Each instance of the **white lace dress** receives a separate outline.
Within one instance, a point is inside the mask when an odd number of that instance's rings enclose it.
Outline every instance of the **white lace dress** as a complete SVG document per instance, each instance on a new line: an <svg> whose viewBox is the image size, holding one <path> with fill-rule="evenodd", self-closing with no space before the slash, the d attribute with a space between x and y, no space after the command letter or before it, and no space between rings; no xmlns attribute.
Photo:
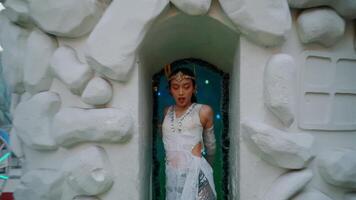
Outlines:
<svg viewBox="0 0 356 200"><path fill-rule="evenodd" d="M199 112L202 104L193 103L181 117L177 118L174 110L174 106L169 107L168 111L164 119L162 128L163 132L163 141L166 154L166 200L212 200L216 199L215 186L213 180L213 172L211 167L204 157L197 157L192 154L192 150L194 146L202 141L203 128L200 121Z"/></svg>

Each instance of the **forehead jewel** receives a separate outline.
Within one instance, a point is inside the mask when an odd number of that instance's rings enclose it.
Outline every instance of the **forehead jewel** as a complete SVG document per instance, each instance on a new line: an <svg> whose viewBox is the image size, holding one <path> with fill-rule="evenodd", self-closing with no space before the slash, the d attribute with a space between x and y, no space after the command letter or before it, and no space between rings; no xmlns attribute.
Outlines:
<svg viewBox="0 0 356 200"><path fill-rule="evenodd" d="M174 79L175 80L179 82L180 82L184 79L190 79L195 80L195 78L191 76L183 74L180 70L178 73L173 76L169 78L169 81Z"/></svg>

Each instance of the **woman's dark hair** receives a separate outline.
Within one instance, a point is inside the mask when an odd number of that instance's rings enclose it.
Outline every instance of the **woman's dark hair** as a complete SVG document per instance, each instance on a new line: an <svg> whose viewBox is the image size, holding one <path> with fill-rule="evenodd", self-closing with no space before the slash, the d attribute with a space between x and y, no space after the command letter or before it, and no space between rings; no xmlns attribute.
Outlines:
<svg viewBox="0 0 356 200"><path fill-rule="evenodd" d="M196 78L195 74L190 69L183 67L179 67L181 68L178 68L174 70L173 71L169 76L169 78L170 78L175 75L179 72L181 72L185 75L188 75L192 77ZM198 102L197 101L197 98L194 92L191 98L191 102L194 103ZM196 85L196 81L192 79L191 78L193 85L194 88ZM170 90L171 87L171 81L168 81L168 86Z"/></svg>

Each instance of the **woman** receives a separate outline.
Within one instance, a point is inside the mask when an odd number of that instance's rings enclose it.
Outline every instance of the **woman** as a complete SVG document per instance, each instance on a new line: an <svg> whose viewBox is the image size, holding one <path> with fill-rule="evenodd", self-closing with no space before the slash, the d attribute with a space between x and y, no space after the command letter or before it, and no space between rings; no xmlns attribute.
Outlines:
<svg viewBox="0 0 356 200"><path fill-rule="evenodd" d="M206 148L207 157L211 164L213 160L215 152L215 140L213 122L213 112L210 106L196 103L196 99L195 95L196 89L195 77L193 72L186 68L179 68L171 73L169 77L169 90L175 101L175 105L170 106L165 109L164 121L162 126L164 147L166 152L166 200L212 200L216 199L216 194L213 179L213 172L211 167L207 161L202 155L202 148Z"/></svg>

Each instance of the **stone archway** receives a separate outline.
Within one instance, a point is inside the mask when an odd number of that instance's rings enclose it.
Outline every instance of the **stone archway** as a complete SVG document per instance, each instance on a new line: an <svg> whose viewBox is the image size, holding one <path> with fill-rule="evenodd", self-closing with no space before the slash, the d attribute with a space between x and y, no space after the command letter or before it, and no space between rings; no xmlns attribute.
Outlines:
<svg viewBox="0 0 356 200"><path fill-rule="evenodd" d="M239 57L238 51L239 41L239 35L223 23L227 22L217 20L209 16L189 16L172 9L168 17L162 18L155 23L146 35L139 52L139 73L140 89L139 93L140 105L139 109L142 113L139 123L143 125L140 135L142 136L141 141L143 145L141 152L143 153L141 161L147 165L151 166L152 158L151 152L152 142L151 136L152 124L152 109L153 101L151 91L151 79L154 74L161 70L164 65L178 59L192 57L204 60L217 66L225 72L230 74L231 79L230 84L230 94L229 99L231 99L229 108L230 117L238 118L238 106L234 100L238 98L238 77L239 65L238 61ZM236 138L236 126L231 124L229 133L231 146L230 153L230 168L232 168L229 182L230 198L236 200L238 187L236 168L238 164L238 146ZM150 194L153 185L149 187L151 180L146 180L142 182L145 193ZM143 177L151 176L151 169L147 167L146 169L142 169L145 175Z"/></svg>

